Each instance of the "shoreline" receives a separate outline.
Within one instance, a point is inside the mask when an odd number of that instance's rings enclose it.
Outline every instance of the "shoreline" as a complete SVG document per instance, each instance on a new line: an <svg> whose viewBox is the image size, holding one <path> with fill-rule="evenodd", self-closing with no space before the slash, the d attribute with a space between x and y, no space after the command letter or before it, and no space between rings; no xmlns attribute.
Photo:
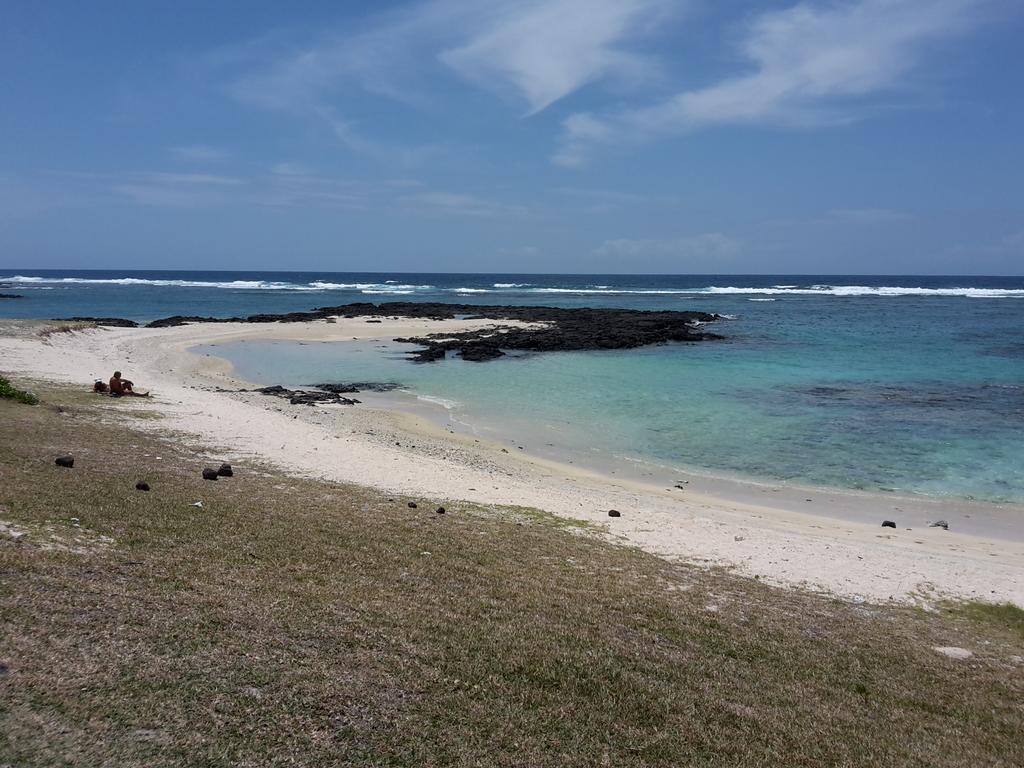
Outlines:
<svg viewBox="0 0 1024 768"><path fill-rule="evenodd" d="M5 368L9 373L83 385L119 366L157 397L127 404L155 409L165 417L150 428L171 429L229 449L236 460L255 455L295 473L372 486L397 493L537 508L601 526L615 539L668 558L723 567L776 584L806 588L858 600L915 602L943 596L1024 603L1024 544L1006 537L1019 505L986 505L820 489L807 489L774 484L744 483L740 494L734 482L692 475L684 492L617 472L614 476L574 464L570 466L532 452L501 452L506 446L451 432L431 420L427 408L394 409L395 396L359 393L359 406L307 408L253 393L216 392L216 388L251 386L235 375L228 360L189 353L191 347L244 339L292 340L390 340L395 337L473 330L494 321L440 320L387 320L377 324L339 318L334 323L242 324L200 324L161 329L98 329L62 334L0 338ZM1006 512L1004 520L958 519L953 508ZM952 531L920 527L941 515L950 520ZM896 519L899 529L880 529L881 519ZM621 510L622 518L608 519L607 509ZM976 525L977 536L964 532Z"/></svg>

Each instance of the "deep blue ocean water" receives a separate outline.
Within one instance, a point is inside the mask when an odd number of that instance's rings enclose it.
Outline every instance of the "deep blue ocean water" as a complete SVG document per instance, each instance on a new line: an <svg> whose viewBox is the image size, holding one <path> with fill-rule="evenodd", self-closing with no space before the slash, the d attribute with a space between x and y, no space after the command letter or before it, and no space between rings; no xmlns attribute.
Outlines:
<svg viewBox="0 0 1024 768"><path fill-rule="evenodd" d="M306 384L318 381L396 380L420 396L447 401L461 420L495 425L530 424L546 441L580 451L734 475L841 487L1024 502L1024 278L869 276L612 276L182 272L53 272L0 269L0 293L19 293L24 299L0 300L0 316L30 318L100 315L146 320L173 314L232 315L300 310L355 301L401 300L705 310L734 317L717 325L728 341L613 352L533 355L478 364L455 360L419 366L367 346L249 342L216 348L248 377L268 383Z"/></svg>

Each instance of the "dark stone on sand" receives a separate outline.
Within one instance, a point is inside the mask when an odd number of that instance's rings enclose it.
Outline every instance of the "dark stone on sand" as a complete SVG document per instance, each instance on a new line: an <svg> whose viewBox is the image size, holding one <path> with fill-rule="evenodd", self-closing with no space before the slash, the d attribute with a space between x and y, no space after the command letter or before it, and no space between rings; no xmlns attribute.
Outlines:
<svg viewBox="0 0 1024 768"><path fill-rule="evenodd" d="M444 507L438 507L436 510L436 514L444 514L447 512L446 511Z"/></svg>
<svg viewBox="0 0 1024 768"><path fill-rule="evenodd" d="M222 463L217 472L218 476L223 477L233 477L233 470L230 464L226 463Z"/></svg>
<svg viewBox="0 0 1024 768"><path fill-rule="evenodd" d="M378 324L383 322L379 319L368 319L364 322L369 323L371 323Z"/></svg>
<svg viewBox="0 0 1024 768"><path fill-rule="evenodd" d="M216 470L209 468L204 468L202 471L202 475L203 479L207 480L216 481L218 478L218 474Z"/></svg>
<svg viewBox="0 0 1024 768"><path fill-rule="evenodd" d="M411 502L408 502L407 506L412 509L416 509L418 505L414 502L410 501Z"/></svg>
<svg viewBox="0 0 1024 768"><path fill-rule="evenodd" d="M949 525L947 521L943 520L938 520L940 521L930 522L928 527L939 527L945 530L948 530Z"/></svg>
<svg viewBox="0 0 1024 768"><path fill-rule="evenodd" d="M66 455L55 458L55 464L58 466L68 468L73 468L74 463L74 459L71 455Z"/></svg>
<svg viewBox="0 0 1024 768"><path fill-rule="evenodd" d="M439 334L394 340L419 345L421 349L409 353L410 359L417 362L431 362L445 359L448 351L459 352L464 359L481 362L494 359L510 352L547 352L577 350L625 349L663 343L686 343L724 338L720 335L702 330L705 324L724 319L719 315L703 312L664 310L655 311L609 308L477 305L417 302L391 302L378 304L360 302L345 305L317 308L308 312L251 315L244 318L221 318L179 315L149 322L146 327L159 328L198 322L218 322L284 323L317 321L337 316L369 318L368 322L378 321L381 316L439 320L471 317L499 322L511 320L538 324L534 327L518 327ZM110 318L79 318L105 324L135 324Z"/></svg>
<svg viewBox="0 0 1024 768"><path fill-rule="evenodd" d="M896 523L893 521L889 520L885 520L881 523L882 527L891 528L896 528Z"/></svg>
<svg viewBox="0 0 1024 768"><path fill-rule="evenodd" d="M290 390L279 385L274 385L253 390L265 395L278 397L289 400L290 404L313 406L319 403L329 404L350 405L357 404L361 401L351 398L346 398L335 392L302 390Z"/></svg>
<svg viewBox="0 0 1024 768"><path fill-rule="evenodd" d="M613 509L608 511L608 516L611 517L621 517L621 512Z"/></svg>
<svg viewBox="0 0 1024 768"><path fill-rule="evenodd" d="M135 489L141 491L150 491L150 488L149 484L143 481L140 481L135 484Z"/></svg>

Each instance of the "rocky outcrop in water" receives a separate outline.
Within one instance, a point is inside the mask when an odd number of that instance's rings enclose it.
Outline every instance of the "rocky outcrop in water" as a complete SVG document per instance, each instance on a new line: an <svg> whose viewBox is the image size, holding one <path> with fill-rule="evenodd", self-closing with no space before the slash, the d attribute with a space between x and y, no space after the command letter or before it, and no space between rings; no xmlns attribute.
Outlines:
<svg viewBox="0 0 1024 768"><path fill-rule="evenodd" d="M393 382L357 382L355 383L323 383L308 385L318 389L336 394L352 394L362 392L375 392L380 393L393 391L400 388L400 384Z"/></svg>
<svg viewBox="0 0 1024 768"><path fill-rule="evenodd" d="M0 293L0 299L18 299L23 297L19 295L11 294Z"/></svg>
<svg viewBox="0 0 1024 768"><path fill-rule="evenodd" d="M286 399L293 405L302 405L313 406L317 404L327 404L350 405L357 404L361 401L351 398L347 398L335 392L302 390L291 390L279 385L274 385L253 390L262 394Z"/></svg>
<svg viewBox="0 0 1024 768"><path fill-rule="evenodd" d="M450 353L457 353L465 360L482 362L502 357L509 351L536 352L625 349L671 342L693 342L724 338L703 328L707 324L723 318L718 314L687 311L648 311L631 309L477 305L417 302L389 302L380 304L356 303L283 314L258 314L245 317L218 318L197 316L174 316L147 323L147 328L162 328L202 322L230 323L234 322L267 323L307 322L342 316L348 318L380 316L435 320L458 319L493 320L496 324L512 320L531 324L529 328L509 327L395 339L421 346L409 356L417 362L430 362L444 359ZM71 318L106 325L134 327L136 322L113 318Z"/></svg>
<svg viewBox="0 0 1024 768"><path fill-rule="evenodd" d="M58 322L86 322L101 326L133 328L139 327L139 324L135 321L119 318L84 317L76 316L77 317L59 318Z"/></svg>

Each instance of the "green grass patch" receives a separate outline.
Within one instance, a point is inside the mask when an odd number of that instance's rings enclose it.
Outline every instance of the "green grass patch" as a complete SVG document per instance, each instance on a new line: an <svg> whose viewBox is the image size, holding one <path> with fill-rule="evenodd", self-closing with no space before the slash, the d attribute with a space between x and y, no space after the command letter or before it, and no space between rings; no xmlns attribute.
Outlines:
<svg viewBox="0 0 1024 768"><path fill-rule="evenodd" d="M955 610L978 622L988 625L994 628L1008 631L1024 642L1024 610L1011 603L1002 603L996 604L977 601L958 604Z"/></svg>
<svg viewBox="0 0 1024 768"><path fill-rule="evenodd" d="M0 398L6 399L29 405L38 405L39 401L38 397L32 393L15 387L8 379L0 376Z"/></svg>

